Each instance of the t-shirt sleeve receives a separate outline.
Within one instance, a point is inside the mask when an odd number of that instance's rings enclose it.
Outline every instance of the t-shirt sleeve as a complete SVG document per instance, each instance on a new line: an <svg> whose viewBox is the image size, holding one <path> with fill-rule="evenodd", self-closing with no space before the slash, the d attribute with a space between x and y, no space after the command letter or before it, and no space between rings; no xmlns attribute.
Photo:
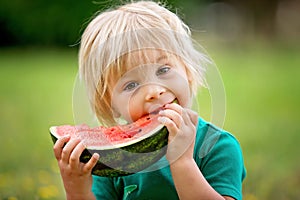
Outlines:
<svg viewBox="0 0 300 200"><path fill-rule="evenodd" d="M113 179L114 178L102 177L93 175L93 180L92 191L95 196L97 200L115 200L119 199L118 196L118 191L116 191L114 186Z"/></svg>
<svg viewBox="0 0 300 200"><path fill-rule="evenodd" d="M224 196L230 196L238 200L242 199L242 182L244 178L246 173L243 160L242 153L240 146L236 138L229 133L218 129L214 127L209 126L207 133L211 135L203 141L202 146L197 153L198 160L201 160L200 169L202 173L211 186L220 194ZM211 146L207 147L206 144L210 142ZM205 155L202 151L206 151Z"/></svg>

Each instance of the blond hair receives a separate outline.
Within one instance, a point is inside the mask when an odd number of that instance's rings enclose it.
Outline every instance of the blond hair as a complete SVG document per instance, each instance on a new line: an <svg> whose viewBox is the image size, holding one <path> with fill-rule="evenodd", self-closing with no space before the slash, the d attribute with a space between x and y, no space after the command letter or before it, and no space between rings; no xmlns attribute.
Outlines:
<svg viewBox="0 0 300 200"><path fill-rule="evenodd" d="M90 102L93 110L96 114L98 119L102 124L111 125L115 123L111 106L111 95L110 81L120 77L124 72L124 55L128 60L128 54L133 51L147 49L159 49L171 53L180 57L184 64L188 73L192 78L190 89L195 93L198 86L204 84L204 69L203 67L208 60L206 56L195 49L191 37L191 32L187 25L176 15L158 3L147 1L140 1L120 6L113 10L108 10L97 15L89 24L82 35L79 56L79 64L80 76L86 86Z"/></svg>

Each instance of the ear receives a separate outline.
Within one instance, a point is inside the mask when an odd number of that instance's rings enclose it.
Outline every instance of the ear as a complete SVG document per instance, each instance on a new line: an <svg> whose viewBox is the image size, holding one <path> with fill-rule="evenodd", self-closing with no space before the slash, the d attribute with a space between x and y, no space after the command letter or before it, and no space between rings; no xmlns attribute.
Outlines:
<svg viewBox="0 0 300 200"><path fill-rule="evenodd" d="M189 84L191 85L193 81L193 77L191 73L188 69L186 69L186 73Z"/></svg>

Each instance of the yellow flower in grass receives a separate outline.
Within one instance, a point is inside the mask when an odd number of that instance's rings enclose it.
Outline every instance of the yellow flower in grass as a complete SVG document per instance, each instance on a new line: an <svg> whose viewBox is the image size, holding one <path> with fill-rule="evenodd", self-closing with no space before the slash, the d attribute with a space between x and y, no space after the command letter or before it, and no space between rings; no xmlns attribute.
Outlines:
<svg viewBox="0 0 300 200"><path fill-rule="evenodd" d="M9 199L7 200L18 200L18 198L13 196L11 196L7 198Z"/></svg>
<svg viewBox="0 0 300 200"><path fill-rule="evenodd" d="M11 174L0 174L0 188L6 188L11 186L12 184L13 186L13 180L10 175Z"/></svg>
<svg viewBox="0 0 300 200"><path fill-rule="evenodd" d="M32 177L28 176L26 176L22 178L22 186L24 190L28 191L32 191L34 188L34 179L33 181Z"/></svg>
<svg viewBox="0 0 300 200"><path fill-rule="evenodd" d="M40 170L38 173L38 176L39 182L45 185L51 184L50 183L52 179L51 178L51 177L50 173L44 170Z"/></svg>
<svg viewBox="0 0 300 200"><path fill-rule="evenodd" d="M244 195L244 198L242 199L247 200L257 200L256 196L252 194L248 194Z"/></svg>
<svg viewBox="0 0 300 200"><path fill-rule="evenodd" d="M38 191L39 198L40 197L43 199L48 199L56 197L59 195L59 191L57 187L54 185L47 185L49 186L44 186L39 188Z"/></svg>

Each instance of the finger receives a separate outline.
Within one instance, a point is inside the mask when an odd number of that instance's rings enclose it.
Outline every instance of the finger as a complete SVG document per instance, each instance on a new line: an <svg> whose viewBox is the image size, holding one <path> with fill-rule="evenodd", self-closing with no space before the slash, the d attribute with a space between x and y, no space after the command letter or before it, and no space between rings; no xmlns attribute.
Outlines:
<svg viewBox="0 0 300 200"><path fill-rule="evenodd" d="M84 165L83 170L84 173L90 173L95 165L96 165L98 161L100 156L99 155L98 153L94 153L89 161Z"/></svg>
<svg viewBox="0 0 300 200"><path fill-rule="evenodd" d="M170 135L174 136L178 131L179 130L174 122L175 121L173 121L169 118L168 117L160 116L159 118L158 116L158 121L160 122L167 127L168 130Z"/></svg>
<svg viewBox="0 0 300 200"><path fill-rule="evenodd" d="M186 125L188 126L193 125L192 122L192 121L189 115L188 110L189 109L184 109L183 112L182 117L185 124Z"/></svg>
<svg viewBox="0 0 300 200"><path fill-rule="evenodd" d="M179 115L179 113L175 111L170 109L165 109L167 110L163 110L159 112L159 115L163 117L166 117L170 119L175 122L176 126L179 128L180 128L183 122L181 115Z"/></svg>
<svg viewBox="0 0 300 200"><path fill-rule="evenodd" d="M193 127L191 126L195 127L197 126L198 118L198 117L197 113L194 112L189 109L187 109L187 108L183 110L183 112L182 117L185 124L186 125L190 127Z"/></svg>
<svg viewBox="0 0 300 200"><path fill-rule="evenodd" d="M62 137L58 139L55 143L53 147L54 154L57 160L60 160L61 158L61 156L63 148L65 145L70 139L70 135L69 135Z"/></svg>
<svg viewBox="0 0 300 200"><path fill-rule="evenodd" d="M188 109L186 109L187 112L193 124L197 127L198 121L198 115L195 111Z"/></svg>
<svg viewBox="0 0 300 200"><path fill-rule="evenodd" d="M69 162L70 166L73 167L74 167L78 166L79 162L80 155L81 155L85 148L85 147L82 142L79 142L75 147L71 153L70 155Z"/></svg>
<svg viewBox="0 0 300 200"><path fill-rule="evenodd" d="M62 151L62 156L61 158L63 162L68 163L69 163L69 161L70 155L73 150L80 141L78 138L74 138L76 139L71 139L65 146Z"/></svg>
<svg viewBox="0 0 300 200"><path fill-rule="evenodd" d="M176 111L178 113L180 114L178 115L182 115L183 107L176 103L173 103L165 105L166 110L167 109L170 109Z"/></svg>

